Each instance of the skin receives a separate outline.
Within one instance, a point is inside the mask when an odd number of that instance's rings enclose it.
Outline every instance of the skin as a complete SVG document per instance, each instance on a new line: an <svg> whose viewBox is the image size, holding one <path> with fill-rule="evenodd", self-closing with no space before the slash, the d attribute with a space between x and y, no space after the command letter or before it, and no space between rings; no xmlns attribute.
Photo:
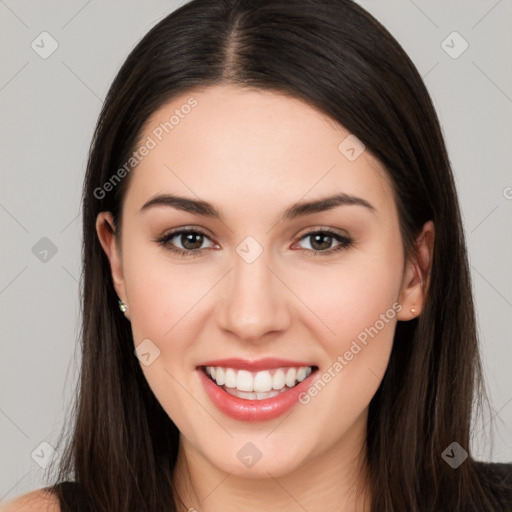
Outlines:
<svg viewBox="0 0 512 512"><path fill-rule="evenodd" d="M153 114L145 126L140 140L145 139L159 123L166 120L192 95L199 103L132 171L122 211L122 237L118 246L110 213L102 211L97 220L97 234L110 262L113 281L118 295L127 305L135 347L148 337L161 353L149 366L140 365L155 396L182 433L175 483L186 506L203 512L223 510L368 511L371 498L362 484L368 405L377 390L388 364L396 322L409 320L421 312L428 280L434 234L433 222L426 223L417 241L418 255L405 262L396 206L386 171L367 149L354 161L349 161L337 147L350 132L306 103L282 94L218 85L179 96ZM397 302L403 307L307 405L297 404L290 412L274 420L255 423L241 422L224 415L212 404L199 381L196 366L209 359L281 357L317 364L320 375L350 348L352 341ZM376 211L357 205L344 205L293 220L278 222L283 211L294 203L331 195L341 191L367 200ZM213 203L223 214L222 221L160 205L141 212L142 206L158 193L172 193ZM181 257L153 240L179 227L198 228L206 232L199 257ZM322 253L306 233L314 233L328 227L354 240L353 245L331 254ZM249 265L235 249L249 235L261 245L263 253ZM250 441L263 455L250 469L241 463L236 453ZM360 485L365 500L355 501L355 490ZM183 249L183 237L175 236L173 243ZM332 249L340 243L334 238L325 245Z"/></svg>

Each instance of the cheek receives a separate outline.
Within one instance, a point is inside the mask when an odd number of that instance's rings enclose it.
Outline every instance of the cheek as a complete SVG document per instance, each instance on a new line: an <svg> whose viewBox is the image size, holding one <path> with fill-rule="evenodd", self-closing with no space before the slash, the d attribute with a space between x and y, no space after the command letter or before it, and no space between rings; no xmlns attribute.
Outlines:
<svg viewBox="0 0 512 512"><path fill-rule="evenodd" d="M124 263L124 273L131 316L130 320L135 347L149 339L153 343L148 346L159 355L148 365L141 363L141 369L151 390L164 409L180 430L190 432L194 427L190 417L190 396L185 389L191 388L191 373L194 342L199 338L202 322L195 322L194 318L201 309L198 303L215 281L211 275L207 276L201 266L192 264L193 270L188 265L172 264L161 250L136 244L130 247L127 240Z"/></svg>
<svg viewBox="0 0 512 512"><path fill-rule="evenodd" d="M315 413L319 417L326 413L325 403L330 403L347 411L347 417L334 422L327 415L325 422L331 424L332 436L341 428L340 423L349 422L366 408L379 386L389 362L397 319L401 306L398 302L403 270L400 240L389 237L389 242L382 241L365 252L355 252L336 268L324 267L302 283L302 292L307 299L307 304L322 321L315 321L317 327L309 326L310 330L315 329L326 356L323 360L318 379L323 380L304 399L306 403L312 402ZM314 397L318 395L323 396L318 400ZM343 428L348 428L348 423Z"/></svg>
<svg viewBox="0 0 512 512"><path fill-rule="evenodd" d="M156 343L162 344L167 340L172 339L188 325L199 303L216 282L211 267L193 263L191 259L181 261L177 260L171 261L163 249L146 244L130 244L127 239L124 263L124 274L131 315L131 320L135 343L140 337L154 339Z"/></svg>
<svg viewBox="0 0 512 512"><path fill-rule="evenodd" d="M382 272L383 268L375 262L375 266L363 267L351 267L350 271L337 273L337 280L332 280L328 294L323 289L320 280L304 282L304 290L309 289L308 304L318 315L322 322L315 321L316 328L311 322L308 329L317 333L316 339L322 346L324 354L317 379L302 398L302 403L309 407L310 416L318 421L311 423L312 430L317 423L324 425L322 446L349 429L356 418L363 413L378 389L387 368L393 344L397 313L401 308L397 301L401 271ZM334 410L343 411L343 414L332 416Z"/></svg>
<svg viewBox="0 0 512 512"><path fill-rule="evenodd" d="M402 262L398 251L383 252L373 255L355 255L335 267L323 267L303 279L298 295L307 298L305 302L323 326L323 339L327 345L326 348L329 353L338 352L349 345L351 341L359 336L364 342L364 333L376 325L383 337L392 338L393 324L396 320L399 293L402 275Z"/></svg>

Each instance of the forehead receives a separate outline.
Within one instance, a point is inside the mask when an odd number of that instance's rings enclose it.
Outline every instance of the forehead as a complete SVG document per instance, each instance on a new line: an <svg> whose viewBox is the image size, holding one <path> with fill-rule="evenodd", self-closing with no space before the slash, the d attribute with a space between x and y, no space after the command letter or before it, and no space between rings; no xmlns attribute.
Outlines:
<svg viewBox="0 0 512 512"><path fill-rule="evenodd" d="M139 206L152 195L162 192L181 192L217 202L237 200L243 208L251 201L272 200L287 204L301 199L329 194L340 191L364 197L372 202L377 209L388 207L392 196L388 175L378 160L366 149L355 159L362 147L355 145L350 132L329 117L303 101L281 93L228 86L212 86L179 95L152 114L145 124L136 149L145 145L149 148L133 170L126 200ZM355 151L347 153L347 146L354 146Z"/></svg>

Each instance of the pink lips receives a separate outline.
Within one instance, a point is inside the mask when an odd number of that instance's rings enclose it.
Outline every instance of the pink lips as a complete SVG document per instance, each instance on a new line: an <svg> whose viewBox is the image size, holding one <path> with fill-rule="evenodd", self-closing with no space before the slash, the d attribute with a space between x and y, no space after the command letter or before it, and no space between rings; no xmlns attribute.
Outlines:
<svg viewBox="0 0 512 512"><path fill-rule="evenodd" d="M292 408L298 401L299 395L308 389L316 372L312 372L308 377L289 390L274 397L262 400L246 400L231 395L225 391L206 375L203 368L207 366L218 367L225 367L242 370L257 371L282 367L296 367L315 366L308 363L274 358L268 358L252 361L233 358L229 359L206 361L197 367L198 374L208 396L215 406L223 413L236 420L254 422L271 420L280 416Z"/></svg>

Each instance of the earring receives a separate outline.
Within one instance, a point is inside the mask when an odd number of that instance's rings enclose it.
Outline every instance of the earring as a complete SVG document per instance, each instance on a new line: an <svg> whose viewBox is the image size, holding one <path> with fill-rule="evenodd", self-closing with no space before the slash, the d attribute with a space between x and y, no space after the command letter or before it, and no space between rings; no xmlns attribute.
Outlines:
<svg viewBox="0 0 512 512"><path fill-rule="evenodd" d="M415 315L417 313L415 308L411 307L410 309L411 313Z"/></svg>
<svg viewBox="0 0 512 512"><path fill-rule="evenodd" d="M119 306L120 310L124 313L127 311L128 307L120 298L119 301Z"/></svg>

